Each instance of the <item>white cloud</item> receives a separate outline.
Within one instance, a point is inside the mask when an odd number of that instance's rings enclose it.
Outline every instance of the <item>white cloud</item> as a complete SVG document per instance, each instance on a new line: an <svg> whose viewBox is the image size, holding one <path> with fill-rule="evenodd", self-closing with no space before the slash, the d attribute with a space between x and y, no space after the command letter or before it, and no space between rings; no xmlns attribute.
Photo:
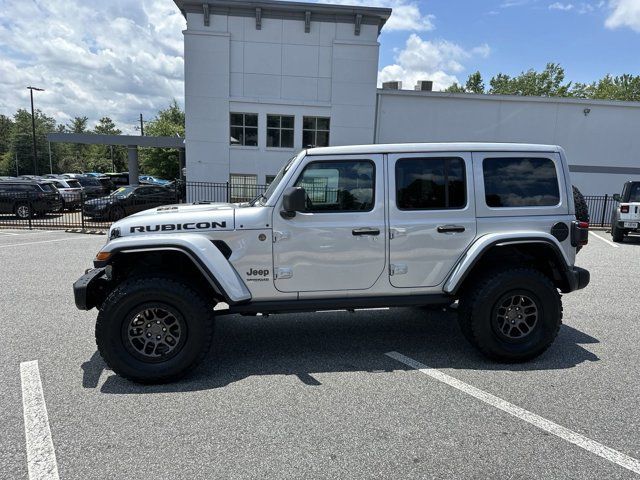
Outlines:
<svg viewBox="0 0 640 480"><path fill-rule="evenodd" d="M175 98L181 101L183 97L183 40L181 32L185 25L183 17L172 2L112 0L108 2L75 0L49 0L45 2L12 2L12 8L3 8L4 0L0 0L0 112L10 116L19 108L29 108L27 84L45 88L45 92L35 92L35 106L63 123L74 116L87 116L94 122L101 116L111 116L123 130L131 132L140 111L148 119Z"/></svg>
<svg viewBox="0 0 640 480"><path fill-rule="evenodd" d="M605 22L606 28L615 29L625 27L630 28L637 32L640 32L640 0L610 0L609 5L612 11Z"/></svg>
<svg viewBox="0 0 640 480"><path fill-rule="evenodd" d="M444 40L431 41L423 39L416 34L411 34L406 43L405 48L396 53L394 64L383 67L378 76L378 84L388 81L401 80L405 89L413 88L418 80L432 80L434 84L434 90L441 90L458 81L456 75L462 72L465 68L462 62L475 58L485 58L489 56L491 51L487 43L477 46L468 50L452 42Z"/></svg>
<svg viewBox="0 0 640 480"><path fill-rule="evenodd" d="M392 8L393 12L383 29L384 32L397 31L429 31L434 29L434 15L423 13L420 9L418 2L407 0L321 0L321 3L326 3L346 5L351 5L371 7Z"/></svg>
<svg viewBox="0 0 640 480"><path fill-rule="evenodd" d="M570 3L566 3L557 2L550 4L548 8L551 10L555 10L566 11L572 10L574 7L574 5Z"/></svg>

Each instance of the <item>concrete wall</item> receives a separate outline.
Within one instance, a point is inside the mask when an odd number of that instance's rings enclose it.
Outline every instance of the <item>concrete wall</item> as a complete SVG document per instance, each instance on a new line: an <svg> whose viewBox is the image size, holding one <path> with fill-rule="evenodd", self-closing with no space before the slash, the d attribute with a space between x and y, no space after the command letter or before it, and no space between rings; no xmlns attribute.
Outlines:
<svg viewBox="0 0 640 480"><path fill-rule="evenodd" d="M378 60L377 25L362 24L359 36L354 34L354 24L326 21L311 21L310 32L305 33L304 20L264 18L258 31L254 17L210 15L210 26L205 26L202 13L188 13L185 34L185 77L187 180L226 182L230 173L258 174L258 183L264 183L266 175L274 175L286 160L302 148L302 116L329 116L331 120L330 144L373 143ZM229 145L229 112L258 113L259 137L257 147ZM266 148L266 114L287 114L295 116L294 149Z"/></svg>
<svg viewBox="0 0 640 480"><path fill-rule="evenodd" d="M579 100L500 96L456 95L407 91L379 91L376 143L473 141L488 142L513 142L557 144L566 150L572 172L572 181L583 193L596 195L619 192L623 182L630 179L640 180L640 105L628 102L594 102ZM590 110L585 116L585 108Z"/></svg>

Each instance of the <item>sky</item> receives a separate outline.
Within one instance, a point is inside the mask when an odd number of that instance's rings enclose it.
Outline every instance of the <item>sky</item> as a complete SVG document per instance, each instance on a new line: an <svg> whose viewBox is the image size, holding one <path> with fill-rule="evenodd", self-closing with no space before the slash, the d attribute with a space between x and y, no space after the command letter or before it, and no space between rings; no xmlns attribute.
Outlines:
<svg viewBox="0 0 640 480"><path fill-rule="evenodd" d="M140 113L148 120L174 98L183 105L183 30L187 24L171 0L0 0L0 113L11 117L18 108L29 108L28 85L44 88L44 92L35 92L35 106L64 124L75 116L88 116L90 128L103 116L110 116L125 133L133 133ZM390 7L394 12L380 35L380 59L378 81L401 80L404 88L412 88L417 80L434 80L434 90L443 89L455 82L464 82L469 74L480 69L486 82L498 72L514 75L531 68L541 70L547 62L558 62L565 68L567 80L589 82L608 74L640 74L640 0L337 0L332 3Z"/></svg>

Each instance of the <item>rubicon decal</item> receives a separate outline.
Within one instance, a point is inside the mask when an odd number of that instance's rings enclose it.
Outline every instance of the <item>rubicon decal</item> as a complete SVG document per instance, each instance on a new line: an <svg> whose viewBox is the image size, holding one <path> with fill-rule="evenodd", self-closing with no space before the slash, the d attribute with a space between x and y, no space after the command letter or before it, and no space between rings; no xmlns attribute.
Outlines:
<svg viewBox="0 0 640 480"><path fill-rule="evenodd" d="M193 222L178 224L164 224L140 226L134 226L130 227L130 233L158 232L159 231L177 231L200 230L205 230L219 228L226 228L226 221L219 222Z"/></svg>

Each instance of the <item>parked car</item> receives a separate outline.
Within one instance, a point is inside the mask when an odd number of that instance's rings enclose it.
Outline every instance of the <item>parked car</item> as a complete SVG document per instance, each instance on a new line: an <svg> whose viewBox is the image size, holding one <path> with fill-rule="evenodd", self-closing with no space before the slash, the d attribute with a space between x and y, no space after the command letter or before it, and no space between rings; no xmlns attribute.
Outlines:
<svg viewBox="0 0 640 480"><path fill-rule="evenodd" d="M176 199L175 193L168 189L158 186L146 186L132 186L120 187L108 196L89 200L84 203L84 212L86 216L98 220L110 220L115 221L134 213L159 206L175 203Z"/></svg>
<svg viewBox="0 0 640 480"><path fill-rule="evenodd" d="M126 186L130 184L129 179L129 172L121 172L119 173L105 173L104 175L111 180L116 187Z"/></svg>
<svg viewBox="0 0 640 480"><path fill-rule="evenodd" d="M60 211L62 207L62 201L61 196L51 181L46 181L18 179L11 179L0 182L0 213L7 214L14 214L21 219L26 219L38 215L42 215L47 213Z"/></svg>
<svg viewBox="0 0 640 480"><path fill-rule="evenodd" d="M156 177L148 175L140 175L139 178L140 183L165 186L170 183L170 181Z"/></svg>
<svg viewBox="0 0 640 480"><path fill-rule="evenodd" d="M622 242L627 234L631 232L640 232L640 182L636 181L629 181L624 184L622 194L615 194L613 199L621 203L613 210L611 223L612 227L611 234L614 242Z"/></svg>
<svg viewBox="0 0 640 480"><path fill-rule="evenodd" d="M110 193L113 189L110 180L105 177L103 181L99 178L83 176L76 177L76 179L84 189L85 194L89 198L93 198L106 195Z"/></svg>
<svg viewBox="0 0 640 480"><path fill-rule="evenodd" d="M62 200L62 209L75 209L81 206L83 199L83 188L77 179L69 179L53 178L51 180L61 194Z"/></svg>
<svg viewBox="0 0 640 480"><path fill-rule="evenodd" d="M9 180L15 180L15 177L5 176L0 176L0 181Z"/></svg>

